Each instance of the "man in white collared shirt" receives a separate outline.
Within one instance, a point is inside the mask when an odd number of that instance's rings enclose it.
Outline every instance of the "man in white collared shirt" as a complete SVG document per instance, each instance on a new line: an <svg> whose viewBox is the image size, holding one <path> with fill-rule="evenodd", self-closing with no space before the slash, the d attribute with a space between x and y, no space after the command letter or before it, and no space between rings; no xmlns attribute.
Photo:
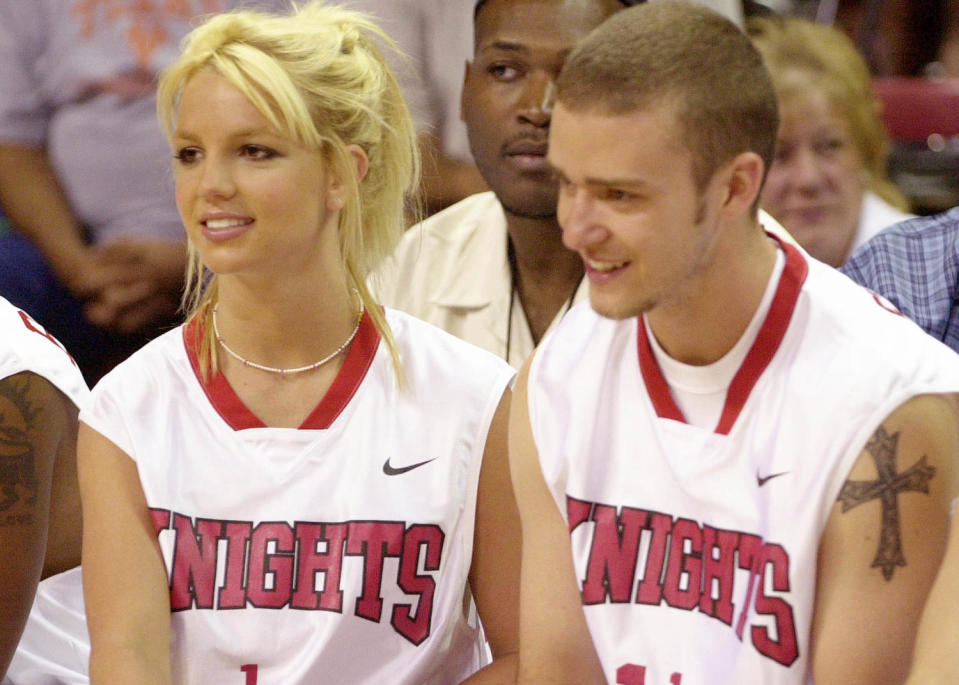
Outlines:
<svg viewBox="0 0 959 685"><path fill-rule="evenodd" d="M411 229L396 253L395 273L390 267L387 277L395 277L396 288L382 294L384 303L422 318L452 334L498 355L517 368L532 351L540 337L534 337L520 294L515 286L509 255L508 215L493 192L486 192L469 197ZM580 274L560 289L568 299L560 304L540 336L551 330L572 303L588 298L588 289Z"/></svg>
<svg viewBox="0 0 959 685"><path fill-rule="evenodd" d="M404 310L500 356L517 368L573 302L586 297L581 260L563 246L556 218L556 183L546 161L547 138L551 116L552 86L567 53L579 39L624 5L618 0L592 0L588 2L508 0L484 0L478 3L474 20L474 57L467 65L462 96L462 112L475 162L492 191L471 196L410 229L396 253L396 265L387 265L378 289L384 304Z"/></svg>

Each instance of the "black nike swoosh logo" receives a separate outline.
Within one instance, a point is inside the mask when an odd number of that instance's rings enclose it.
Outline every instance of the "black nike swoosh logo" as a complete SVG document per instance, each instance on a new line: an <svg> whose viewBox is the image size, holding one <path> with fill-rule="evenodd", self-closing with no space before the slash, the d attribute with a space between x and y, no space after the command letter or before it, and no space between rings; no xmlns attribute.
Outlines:
<svg viewBox="0 0 959 685"><path fill-rule="evenodd" d="M757 470L756 478L758 486L761 487L767 483L770 480L777 477L788 474L790 472L782 472L771 474L767 476L760 476Z"/></svg>
<svg viewBox="0 0 959 685"><path fill-rule="evenodd" d="M393 476L402 474L434 461L436 458L431 459L407 466L397 468L390 466L390 459L388 458L383 465L383 472L389 476Z"/></svg>

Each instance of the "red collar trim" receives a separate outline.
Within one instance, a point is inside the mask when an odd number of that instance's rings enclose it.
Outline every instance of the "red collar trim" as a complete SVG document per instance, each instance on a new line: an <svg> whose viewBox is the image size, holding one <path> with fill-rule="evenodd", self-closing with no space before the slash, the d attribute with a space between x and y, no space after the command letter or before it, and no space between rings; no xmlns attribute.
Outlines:
<svg viewBox="0 0 959 685"><path fill-rule="evenodd" d="M364 312L359 328L345 360L332 384L317 406L301 424L300 429L328 429L349 403L365 377L372 363L380 340L380 336L368 313ZM205 383L201 374L197 354L197 341L202 329L202 323L194 318L183 327L183 338L186 351L194 374L211 404L224 421L234 430L267 427L243 402L223 374L218 372Z"/></svg>
<svg viewBox="0 0 959 685"><path fill-rule="evenodd" d="M787 330L803 284L808 274L808 263L797 248L772 236L778 241L785 254L786 261L769 311L753 344L729 386L723 410L715 431L719 435L728 435L735 423L753 388L775 354ZM640 369L651 401L658 417L687 423L685 417L671 395L668 385L654 356L643 321L641 317L638 321L637 342Z"/></svg>

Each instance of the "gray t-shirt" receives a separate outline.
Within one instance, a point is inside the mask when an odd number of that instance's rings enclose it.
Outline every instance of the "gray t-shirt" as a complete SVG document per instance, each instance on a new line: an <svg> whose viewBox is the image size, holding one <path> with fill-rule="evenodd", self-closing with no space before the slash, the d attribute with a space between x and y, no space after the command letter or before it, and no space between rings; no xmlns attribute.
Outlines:
<svg viewBox="0 0 959 685"><path fill-rule="evenodd" d="M155 114L155 76L178 55L180 41L195 23L198 15L229 9L240 3L236 0L187 0L147 3L130 0L95 1L89 0L19 0L0 3L0 142L43 146L79 220L88 228L95 243L122 237L178 240L184 236L173 198L170 153ZM252 4L279 9L289 5L281 0L259 0Z"/></svg>

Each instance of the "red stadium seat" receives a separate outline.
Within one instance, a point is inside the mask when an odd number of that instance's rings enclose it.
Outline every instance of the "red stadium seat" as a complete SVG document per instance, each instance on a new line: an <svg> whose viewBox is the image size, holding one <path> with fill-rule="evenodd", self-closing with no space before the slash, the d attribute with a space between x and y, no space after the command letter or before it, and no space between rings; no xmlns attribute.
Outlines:
<svg viewBox="0 0 959 685"><path fill-rule="evenodd" d="M891 77L874 80L874 89L883 105L882 118L893 142L889 162L889 174L912 202L914 211L923 214L935 213L959 205L959 79Z"/></svg>
<svg viewBox="0 0 959 685"><path fill-rule="evenodd" d="M927 143L929 135L938 134L946 137L959 135L959 79L891 77L874 80L874 89L883 104L883 122L894 141L913 143Z"/></svg>

